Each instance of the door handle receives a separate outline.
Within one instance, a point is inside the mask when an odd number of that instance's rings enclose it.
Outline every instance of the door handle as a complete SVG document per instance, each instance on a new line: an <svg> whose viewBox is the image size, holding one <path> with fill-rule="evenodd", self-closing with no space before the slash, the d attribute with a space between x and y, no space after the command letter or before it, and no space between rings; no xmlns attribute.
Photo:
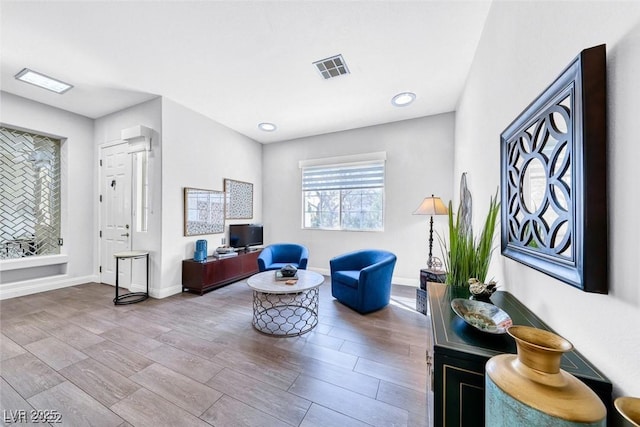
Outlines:
<svg viewBox="0 0 640 427"><path fill-rule="evenodd" d="M129 233L124 233L126 234L122 234L119 236L125 237L129 237Z"/></svg>

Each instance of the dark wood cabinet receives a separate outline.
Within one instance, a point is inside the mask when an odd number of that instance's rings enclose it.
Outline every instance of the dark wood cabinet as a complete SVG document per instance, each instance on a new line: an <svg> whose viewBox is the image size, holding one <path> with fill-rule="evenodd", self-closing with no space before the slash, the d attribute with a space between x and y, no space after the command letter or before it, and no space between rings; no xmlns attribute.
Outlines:
<svg viewBox="0 0 640 427"><path fill-rule="evenodd" d="M434 426L484 426L485 376L485 365L489 358L502 353L516 353L515 341L508 334L498 335L491 335L478 330L467 324L454 313L450 306L451 299L463 296L455 294L456 290L449 286L437 283L428 283L427 288L428 301L430 309L433 337L433 346L429 349L428 362L432 367L432 379L434 407ZM613 414L612 400L612 383L585 359L577 350L564 354L561 368L577 377L591 388L601 398L607 409L609 415ZM516 325L526 325L554 332L513 296L507 292L498 291L491 298L491 302L508 313Z"/></svg>
<svg viewBox="0 0 640 427"><path fill-rule="evenodd" d="M219 259L215 257L208 257L205 261L201 262L190 260L183 260L182 265L182 286L183 292L188 291L198 293L201 295L206 292L242 279L250 276L258 272L258 268L257 259L261 250L239 252L237 256Z"/></svg>

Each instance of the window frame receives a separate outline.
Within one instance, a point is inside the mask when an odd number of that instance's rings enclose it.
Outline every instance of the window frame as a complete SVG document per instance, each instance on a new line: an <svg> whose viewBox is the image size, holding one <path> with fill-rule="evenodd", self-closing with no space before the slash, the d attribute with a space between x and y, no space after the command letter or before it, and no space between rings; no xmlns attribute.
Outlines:
<svg viewBox="0 0 640 427"><path fill-rule="evenodd" d="M386 152L381 152L317 159L302 160L298 163L301 171L300 181L301 207L301 228L306 230L373 232L384 232L386 212L385 205L386 196L385 192L386 186ZM373 211L361 211L361 216L369 212L380 213L380 228L348 228L344 226L345 212L344 201L345 191L358 190L364 192L368 190L379 192L380 209ZM381 180L381 185L343 186L346 180L337 179L333 184L327 184L326 188L321 187L312 189L305 188L305 171L333 169L340 174L341 170L356 169L363 169L372 166L382 167ZM308 226L306 219L309 212L307 208L307 193L312 192L337 192L338 204L337 208L338 220L337 226Z"/></svg>
<svg viewBox="0 0 640 427"><path fill-rule="evenodd" d="M41 159L34 157L31 161L36 163L40 161L50 165L46 168L51 171L41 178L36 178L41 184L45 182L46 194L39 196L54 202L53 206L47 203L48 215L48 220L38 222L37 216L42 214L42 208L35 208L35 219L32 243L23 245L9 256L9 245L13 241L0 239L3 243L2 249L6 251L6 256L0 259L3 265L12 265L16 268L27 268L22 266L58 264L60 259L64 263L66 259L62 249L62 238L65 229L66 175L64 171L66 143L66 138L58 135L13 125L5 122L0 122L0 127L9 132L16 132L30 137L49 141L56 147L52 155L46 155ZM42 234L36 230L39 229L50 229ZM38 152L34 145L38 142L33 142L34 150L30 152L34 154ZM43 234L49 239L42 239ZM37 174L35 167L33 172ZM23 260L29 260L25 264ZM8 156L7 161L12 158Z"/></svg>

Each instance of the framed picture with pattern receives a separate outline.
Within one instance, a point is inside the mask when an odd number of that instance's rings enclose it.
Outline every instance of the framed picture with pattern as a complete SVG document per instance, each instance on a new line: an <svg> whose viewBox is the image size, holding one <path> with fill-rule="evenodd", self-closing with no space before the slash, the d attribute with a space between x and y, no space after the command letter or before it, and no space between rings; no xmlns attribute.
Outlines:
<svg viewBox="0 0 640 427"><path fill-rule="evenodd" d="M221 233L224 233L224 223L225 203L224 192L220 191L190 188L184 188L184 235L188 236Z"/></svg>
<svg viewBox="0 0 640 427"><path fill-rule="evenodd" d="M251 183L224 178L225 207L225 219L248 219L253 218L253 184Z"/></svg>

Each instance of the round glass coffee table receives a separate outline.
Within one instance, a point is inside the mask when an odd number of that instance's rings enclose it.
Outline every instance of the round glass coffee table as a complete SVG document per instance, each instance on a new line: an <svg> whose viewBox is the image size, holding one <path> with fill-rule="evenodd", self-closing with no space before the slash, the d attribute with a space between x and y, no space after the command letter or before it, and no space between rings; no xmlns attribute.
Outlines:
<svg viewBox="0 0 640 427"><path fill-rule="evenodd" d="M272 270L259 273L250 277L247 281L248 285L253 291L253 325L255 329L265 334L285 337L302 335L315 327L318 322L319 287L324 281L324 277L318 273L306 270L298 270L296 284L287 284L282 280L276 280L276 271Z"/></svg>

